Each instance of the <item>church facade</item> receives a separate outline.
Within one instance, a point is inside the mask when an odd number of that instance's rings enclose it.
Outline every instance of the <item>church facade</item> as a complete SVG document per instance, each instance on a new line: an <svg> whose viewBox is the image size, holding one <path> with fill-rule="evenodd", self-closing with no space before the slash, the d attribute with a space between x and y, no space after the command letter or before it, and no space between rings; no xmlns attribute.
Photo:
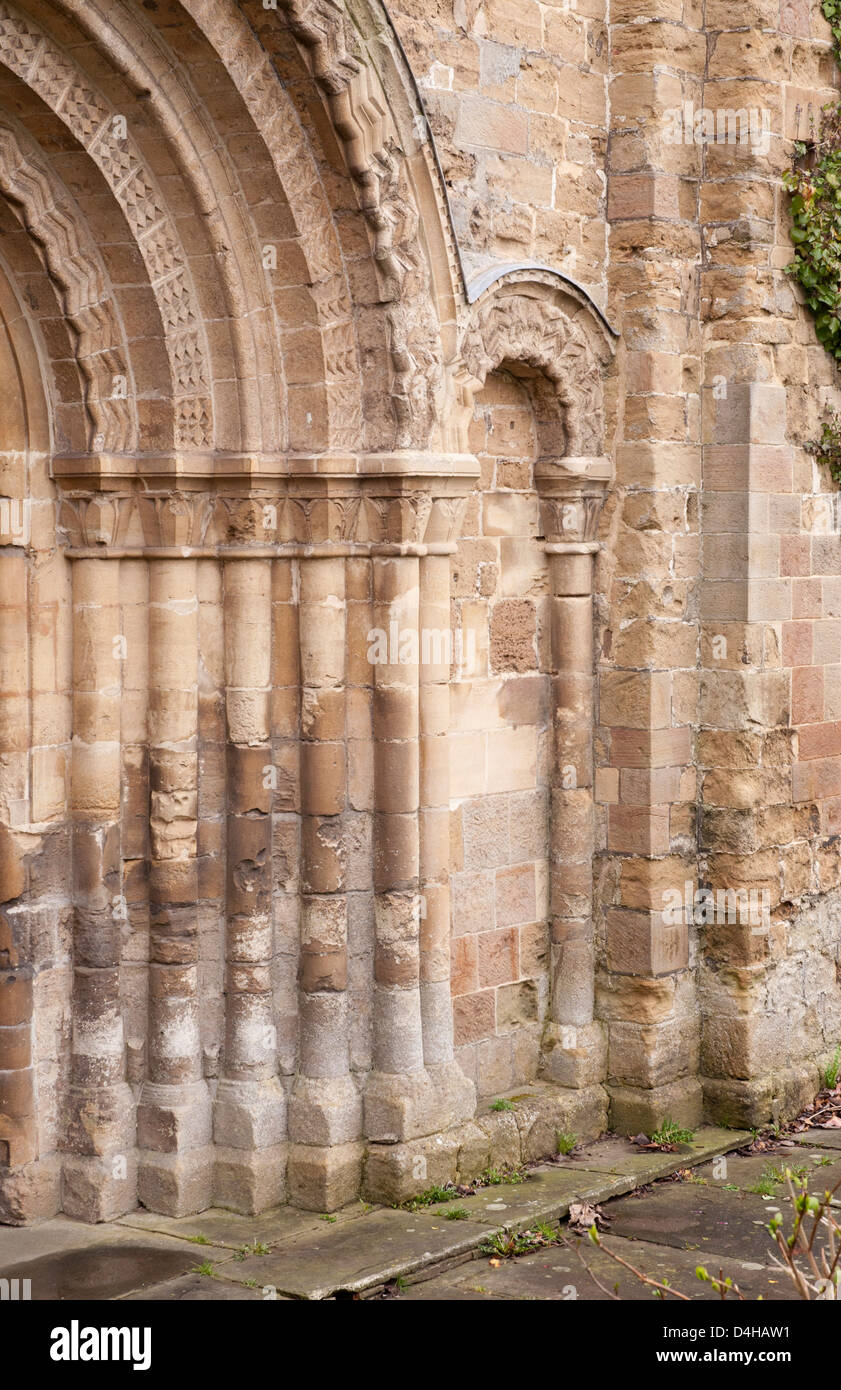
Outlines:
<svg viewBox="0 0 841 1390"><path fill-rule="evenodd" d="M395 1202L435 1183L555 1152L558 1133L650 1132L665 1120L758 1126L793 1114L813 1093L841 1038L841 517L830 469L807 447L840 401L836 370L793 278L786 171L811 148L824 104L837 101L838 68L829 27L810 0L656 0L499 0L76 0L0 0L0 1221L25 1224L59 1212L100 1222L142 1205L175 1216L219 1205L250 1213L287 1201L326 1213L357 1197Z"/></svg>

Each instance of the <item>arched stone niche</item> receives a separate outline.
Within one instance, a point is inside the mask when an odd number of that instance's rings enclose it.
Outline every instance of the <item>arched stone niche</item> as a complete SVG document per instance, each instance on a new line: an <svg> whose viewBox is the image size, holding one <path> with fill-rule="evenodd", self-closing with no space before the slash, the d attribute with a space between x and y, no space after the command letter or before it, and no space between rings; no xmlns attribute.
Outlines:
<svg viewBox="0 0 841 1390"><path fill-rule="evenodd" d="M493 374L501 370L514 378L531 401L536 447L533 480L539 514L538 536L546 557L545 624L549 632L540 655L548 682L548 858L549 996L541 1042L540 1073L562 1085L592 1095L594 1106L601 1104L605 1051L601 1027L594 1019L594 944L592 915L594 666L593 631L593 558L598 549L599 518L611 475L606 418L606 396L613 373L616 334L582 289L557 274L541 268L516 267L479 285L463 323L459 359L453 378L452 424L458 448L464 451L475 400Z"/></svg>

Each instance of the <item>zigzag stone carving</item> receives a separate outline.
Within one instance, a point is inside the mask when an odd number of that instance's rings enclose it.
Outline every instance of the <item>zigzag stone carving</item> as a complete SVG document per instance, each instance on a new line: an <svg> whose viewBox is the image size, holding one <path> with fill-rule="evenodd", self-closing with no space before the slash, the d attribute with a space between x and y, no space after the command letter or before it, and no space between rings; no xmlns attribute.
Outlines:
<svg viewBox="0 0 841 1390"><path fill-rule="evenodd" d="M0 60L35 92L60 117L94 160L121 206L145 262L162 319L172 373L176 415L176 447L189 449L208 447L212 442L212 413L209 372L202 325L186 255L156 182L130 138L115 137L117 113L68 54L61 50L46 33L6 3L0 2Z"/></svg>
<svg viewBox="0 0 841 1390"><path fill-rule="evenodd" d="M89 233L51 172L28 150L23 150L16 132L5 125L0 126L0 190L20 208L27 230L42 252L47 271L61 292L63 310L76 332L76 355L83 382L84 402L89 421L88 447L117 452L137 447L137 424L131 396L114 395L114 376L127 376L128 370L123 331L105 282L105 272Z"/></svg>

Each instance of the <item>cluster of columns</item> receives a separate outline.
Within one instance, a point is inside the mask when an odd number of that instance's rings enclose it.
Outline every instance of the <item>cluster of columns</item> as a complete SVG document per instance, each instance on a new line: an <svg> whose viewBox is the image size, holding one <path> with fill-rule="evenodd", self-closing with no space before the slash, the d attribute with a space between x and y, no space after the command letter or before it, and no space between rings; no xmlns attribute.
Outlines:
<svg viewBox="0 0 841 1390"><path fill-rule="evenodd" d="M71 779L73 1020L67 1120L62 1159L64 1210L89 1219L108 1219L136 1204L178 1215L216 1204L257 1211L289 1197L300 1205L329 1210L359 1194L366 1145L401 1145L447 1129L474 1115L475 1091L454 1060L450 990L449 803L450 558L455 542L448 540L100 551L72 548L73 730ZM592 539L551 520L565 514L550 505L544 529L551 579L553 730L551 769L551 1016L544 1057L546 1075L564 1086L582 1088L603 1078L603 1043L593 1016ZM212 1014L202 1009L202 932L223 919L224 1039L208 1037ZM147 998L132 1002L134 1036L127 1039L123 946L148 910ZM296 1038L278 1039L277 962L296 962ZM216 838L202 835L201 787L215 776ZM276 882L280 832L295 862L291 880ZM225 875L204 880L209 843L224 857Z"/></svg>
<svg viewBox="0 0 841 1390"><path fill-rule="evenodd" d="M437 1131L474 1113L474 1090L454 1063L449 981L449 765L449 557L452 545L397 544L209 554L193 551L73 555L74 724L71 805L73 832L73 1028L69 1120L62 1159L66 1211L103 1220L135 1204L177 1215L216 1203L255 1210L288 1196L306 1206L333 1207L359 1193L364 1143L395 1143ZM224 651L224 1040L219 1078L209 1075L200 1024L200 930L199 783L203 749L200 686L209 679L200 639L199 565L217 566ZM299 855L298 1040L295 1075L281 1083L273 992L273 815L280 778L288 778L288 733L297 719ZM147 798L148 1008L145 1045L127 1047L120 985L130 874L124 841L145 794ZM125 672L132 661L146 672L145 700L132 703L132 718L145 720L147 762L141 771L123 745L139 733L121 725ZM359 903L367 899L372 979L352 995L348 955L349 909L359 930ZM127 637L121 579L144 589L147 629ZM370 1009L367 1078L350 1054L355 1009ZM282 590L296 621L278 630L272 599ZM389 636L387 658L370 642L371 628ZM436 634L425 651L423 628ZM296 684L294 713L287 698Z"/></svg>

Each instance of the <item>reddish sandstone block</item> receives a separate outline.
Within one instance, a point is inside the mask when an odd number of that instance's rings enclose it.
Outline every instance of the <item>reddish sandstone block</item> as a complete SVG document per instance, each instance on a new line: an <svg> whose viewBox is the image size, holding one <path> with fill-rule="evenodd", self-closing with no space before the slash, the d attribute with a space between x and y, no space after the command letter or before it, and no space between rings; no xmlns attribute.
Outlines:
<svg viewBox="0 0 841 1390"><path fill-rule="evenodd" d="M810 665L812 661L812 648L813 626L811 622L805 621L791 621L782 623L782 661L784 666L800 667Z"/></svg>
<svg viewBox="0 0 841 1390"><path fill-rule="evenodd" d="M841 794L841 762L836 758L817 758L807 762L796 763L792 770L792 797L795 802L816 800Z"/></svg>
<svg viewBox="0 0 841 1390"><path fill-rule="evenodd" d="M820 722L824 716L824 673L822 668L807 666L795 668L792 672L792 693L791 716L793 724Z"/></svg>
<svg viewBox="0 0 841 1390"><path fill-rule="evenodd" d="M513 982L518 976L518 932L512 928L482 932L478 939L479 959L478 963L480 984L485 987Z"/></svg>
<svg viewBox="0 0 841 1390"><path fill-rule="evenodd" d="M457 997L453 1002L454 1026L454 1042L456 1047L476 1042L493 1035L495 1030L495 997L493 989Z"/></svg>
<svg viewBox="0 0 841 1390"><path fill-rule="evenodd" d="M536 915L535 869L533 864L525 864L497 871L495 887L496 917L497 926L503 927L532 922Z"/></svg>
<svg viewBox="0 0 841 1390"><path fill-rule="evenodd" d="M451 991L454 996L466 995L476 992L479 987L477 935L473 934L454 938L451 947Z"/></svg>
<svg viewBox="0 0 841 1390"><path fill-rule="evenodd" d="M799 759L803 761L816 758L826 758L841 755L841 725L837 722L824 722L802 727L797 730Z"/></svg>

